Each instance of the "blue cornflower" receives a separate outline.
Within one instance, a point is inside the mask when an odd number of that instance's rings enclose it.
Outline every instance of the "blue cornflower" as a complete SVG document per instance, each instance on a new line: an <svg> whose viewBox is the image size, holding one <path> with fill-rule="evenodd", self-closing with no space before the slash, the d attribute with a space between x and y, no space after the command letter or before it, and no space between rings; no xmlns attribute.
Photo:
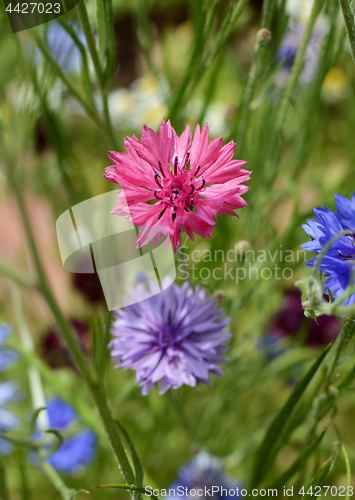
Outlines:
<svg viewBox="0 0 355 500"><path fill-rule="evenodd" d="M20 394L17 385L12 381L8 381L0 384L0 432L6 432L14 430L19 426L20 422L19 418L10 410L7 407L7 405L12 404L18 402L20 398ZM0 454L4 455L8 455L13 451L13 447L11 443L4 439L0 439Z"/></svg>
<svg viewBox="0 0 355 500"><path fill-rule="evenodd" d="M187 464L180 468L177 479L169 488L169 495L171 499L178 497L193 499L197 497L201 499L212 498L215 500L229 500L232 498L242 498L238 491L241 487L240 483L232 480L225 474L222 468L222 460L215 457L204 451L200 451L197 455L190 460ZM170 495L170 490L175 490L174 494ZM215 487L213 491L211 487Z"/></svg>
<svg viewBox="0 0 355 500"><path fill-rule="evenodd" d="M136 371L136 378L144 396L161 381L160 394L165 393L171 386L174 390L185 384L194 387L200 382L210 385L210 372L221 377L222 371L219 363L227 360L222 354L229 348L223 344L230 339L231 334L223 331L229 322L229 318L223 317L223 312L213 300L207 300L205 290L197 287L194 291L187 281L181 288L175 284L167 286L171 277L167 277L163 293L151 280L144 284L140 283L131 293L134 303L123 309L114 311L116 319L112 324L111 331L113 338L110 345L112 358L116 363L116 367L129 368Z"/></svg>
<svg viewBox="0 0 355 500"><path fill-rule="evenodd" d="M305 30L305 26L300 23L296 23L288 28L282 40L277 52L276 59L277 63L284 59L284 64L277 76L277 82L279 86L283 86L285 83L288 77L301 43ZM300 81L304 84L310 83L313 79L317 68L318 62L322 47L322 42L326 33L324 27L316 26L313 31L305 53L303 70L300 76Z"/></svg>
<svg viewBox="0 0 355 500"><path fill-rule="evenodd" d="M48 49L52 57L64 71L69 73L80 70L81 66L81 54L79 49L69 34L58 21L53 20L48 26L46 38ZM75 31L79 39L86 49L86 39L80 27L75 23L71 25ZM34 59L35 63L38 63L41 57L41 52L36 46L34 53Z"/></svg>
<svg viewBox="0 0 355 500"><path fill-rule="evenodd" d="M325 207L317 208L313 210L317 220L307 220L307 224L303 226L304 230L312 237L313 240L300 246L305 249L319 254L331 238L346 230L354 231L353 233L345 236L340 236L329 248L322 260L319 269L324 272L324 276L327 278L325 282L325 293L329 295L329 290L335 299L339 298L344 292L351 282L352 277L355 272L355 193L351 201L343 196L335 194L336 209L336 213ZM344 305L349 305L355 303L355 292L343 302ZM313 258L306 264L313 267L317 258Z"/></svg>
<svg viewBox="0 0 355 500"><path fill-rule="evenodd" d="M6 324L2 324L4 325L0 325L0 373L4 371L11 366L18 360L19 357L18 352L4 345L12 331L11 325Z"/></svg>
<svg viewBox="0 0 355 500"><path fill-rule="evenodd" d="M59 22L54 21L48 26L47 37L47 41L48 47L52 56L65 72L72 72L80 69L81 59L80 51L67 31L63 28ZM72 27L76 32L80 41L86 46L86 42L84 34L78 25L74 24Z"/></svg>
<svg viewBox="0 0 355 500"><path fill-rule="evenodd" d="M0 432L5 432L15 430L18 426L20 422L19 418L10 410L7 407L7 405L15 403L19 400L20 394L17 385L12 381L7 381L0 384ZM5 346L5 342L11 333L12 329L9 325L5 324L0 326L0 373L4 371L15 363L19 357L17 352L12 349ZM6 455L11 453L13 449L12 444L5 440L0 438L0 454Z"/></svg>
<svg viewBox="0 0 355 500"><path fill-rule="evenodd" d="M50 398L47 403L47 409L50 429L58 431L63 436L64 440L59 449L47 458L48 462L57 470L64 473L72 474L79 468L89 464L94 460L97 440L95 435L90 429L85 429L71 434L73 427L80 422L74 409L64 401L58 398Z"/></svg>

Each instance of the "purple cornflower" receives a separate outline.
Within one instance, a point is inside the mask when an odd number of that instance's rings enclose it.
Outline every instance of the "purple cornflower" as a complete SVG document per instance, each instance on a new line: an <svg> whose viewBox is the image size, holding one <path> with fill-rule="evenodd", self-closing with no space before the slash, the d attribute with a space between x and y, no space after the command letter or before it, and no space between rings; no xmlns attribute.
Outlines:
<svg viewBox="0 0 355 500"><path fill-rule="evenodd" d="M313 209L316 220L311 219L307 220L307 224L302 226L307 234L311 236L312 240L300 246L304 249L319 254L331 238L346 230L353 231L348 235L339 237L330 247L322 259L319 269L324 272L324 277L327 278L324 284L324 293L329 294L329 290L335 299L339 298L345 291L352 281L355 269L355 192L351 200L339 195L335 194L336 213L325 207ZM343 305L349 305L355 303L355 292L351 296L344 300ZM306 264L312 267L314 266L317 258L313 258Z"/></svg>
<svg viewBox="0 0 355 500"><path fill-rule="evenodd" d="M176 496L188 499L198 498L203 499L212 498L216 500L224 499L229 500L232 498L242 498L239 494L240 484L232 480L223 472L221 460L211 455L205 451L200 451L197 455L190 460L187 464L180 468L177 479L169 488L169 498L174 499ZM170 490L174 490L174 495L170 495Z"/></svg>
<svg viewBox="0 0 355 500"><path fill-rule="evenodd" d="M59 449L47 458L47 461L58 471L69 474L73 474L79 468L90 464L94 459L96 451L96 444L97 440L95 435L90 429L84 429L79 431L73 432L73 428L80 422L74 409L64 401L58 398L48 399L47 408L50 429L58 431L64 439ZM35 437L39 438L40 434L36 430Z"/></svg>
<svg viewBox="0 0 355 500"><path fill-rule="evenodd" d="M116 363L116 367L135 369L137 382L141 387L142 394L146 395L161 380L160 394L164 393L171 387L175 390L184 384L195 387L200 381L210 386L209 373L222 376L222 371L218 363L227 360L222 354L229 348L224 343L230 339L231 334L223 331L229 322L229 318L223 317L223 311L211 300L207 300L205 290L198 287L194 291L187 282L180 288L174 283L161 293L158 287L149 281L146 286L142 283L132 290L132 298L135 303L123 309L114 312L116 318L111 327L112 340L110 345L112 358Z"/></svg>

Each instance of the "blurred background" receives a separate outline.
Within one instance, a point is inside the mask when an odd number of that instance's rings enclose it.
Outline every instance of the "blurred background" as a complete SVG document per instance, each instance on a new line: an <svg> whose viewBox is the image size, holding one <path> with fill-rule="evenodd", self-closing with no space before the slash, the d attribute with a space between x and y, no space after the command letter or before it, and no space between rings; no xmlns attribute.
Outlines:
<svg viewBox="0 0 355 500"><path fill-rule="evenodd" d="M35 350L0 377L17 379L23 397L12 409L24 421L32 411L27 368L34 362L39 362L46 396L62 396L72 405L79 394L86 424L98 419L82 380L58 334L56 323L40 293L29 282L34 270L19 204L11 179L15 180L55 297L77 333L85 354L91 356L90 327L108 315L98 276L65 271L61 262L54 224L59 215L81 201L117 188L103 177L103 169L109 165L108 151L123 151L123 136L140 135L144 123L156 131L164 118L169 119L180 134L188 123L193 130L197 123L209 125L210 138L223 137L236 143L235 158L245 160L253 173L245 199L249 204L234 217L219 218L211 240L182 241L196 270L191 283L203 285L231 318L232 342L222 379L213 378L211 387L188 388L160 396L156 390L143 398L132 371L107 369L107 393L115 418L119 418L134 442L145 471L145 484L162 489L176 480L179 468L202 449L221 458L227 475L243 484L248 481L255 451L270 420L322 347L337 337L342 320L323 316L317 323L305 317L295 282L308 273L304 255L296 252L308 238L301 226L311 217L313 208L324 204L334 210L334 192L349 197L353 194L355 68L338 3L332 0L321 2L296 72L295 65L311 14L312 1L264 1L138 0L130 2L113 0L113 24L108 51L98 52L99 63L94 61L76 7L60 20L13 35L3 4L0 13L0 164L0 263L27 282L15 292L5 272L0 282L0 321L14 325L13 347L20 347L21 317L33 337ZM11 499L60 498L51 484L22 448L3 456ZM101 432L94 460L86 467L80 466L63 478L69 487L89 490L92 498L128 498L128 492L93 489L94 485L120 482L117 466ZM350 390L336 402L336 421L353 467L355 463L354 393ZM310 409L276 458L269 480L278 476L301 452L313 417ZM331 453L335 434L330 431L308 463L288 484L303 485ZM260 273L235 282L236 268L248 268L247 250L270 251L266 258L252 261ZM103 44L94 0L85 2L95 44ZM346 467L340 458L327 484L346 485ZM199 268L233 267L233 279L218 280ZM261 278L262 268L279 265L281 277ZM238 249L238 263L228 262L219 251ZM350 351L338 370L343 373L351 366ZM214 254L213 261L201 259L209 251ZM311 391L307 400L311 408L314 395ZM99 64L106 70L98 75ZM185 277L178 274L179 284Z"/></svg>

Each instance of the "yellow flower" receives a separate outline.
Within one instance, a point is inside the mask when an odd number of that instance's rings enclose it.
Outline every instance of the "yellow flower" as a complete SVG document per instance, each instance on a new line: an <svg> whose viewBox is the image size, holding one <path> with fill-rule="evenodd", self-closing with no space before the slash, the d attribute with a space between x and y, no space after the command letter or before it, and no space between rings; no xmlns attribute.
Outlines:
<svg viewBox="0 0 355 500"><path fill-rule="evenodd" d="M346 96L349 88L349 82L347 77L345 73L341 68L337 67L332 67L329 71L326 76L323 83L322 90L322 95L325 101L330 102L334 102Z"/></svg>

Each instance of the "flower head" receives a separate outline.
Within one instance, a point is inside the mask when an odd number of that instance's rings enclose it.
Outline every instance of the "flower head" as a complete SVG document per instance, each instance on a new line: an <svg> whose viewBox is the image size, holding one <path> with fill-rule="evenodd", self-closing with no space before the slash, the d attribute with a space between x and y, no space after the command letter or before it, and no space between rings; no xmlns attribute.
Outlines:
<svg viewBox="0 0 355 500"><path fill-rule="evenodd" d="M138 246L142 246L152 240L154 246L165 232L171 237L174 252L180 243L180 231L186 232L192 240L194 233L206 238L211 237L216 215L237 215L232 211L247 204L241 197L249 188L242 184L250 178L251 172L242 169L246 162L239 160L232 160L235 144L231 141L223 147L223 138L215 139L208 143L208 124L201 132L198 124L193 139L188 125L179 138L169 122L162 121L158 134L146 126L143 127L141 141L134 136L125 140L126 153L110 152L109 157L113 161L113 165L105 169L105 177L122 186L124 194L119 195L118 203L112 214L131 216L131 222L137 226L143 226L139 232Z"/></svg>
<svg viewBox="0 0 355 500"><path fill-rule="evenodd" d="M6 432L14 430L19 426L20 422L19 418L6 406L18 402L20 398L20 394L16 383L12 381L7 381L0 384L0 432ZM13 445L9 442L4 439L0 439L0 455L6 455L10 454L13 450Z"/></svg>
<svg viewBox="0 0 355 500"><path fill-rule="evenodd" d="M210 498L217 500L225 498L228 500L232 498L240 498L235 489L241 485L233 481L223 472L221 460L204 451L201 451L179 470L178 478L168 489L176 490L180 485L179 496L191 499L197 496L197 492L198 488L202 490L203 494L198 496L201 499ZM212 486L219 488L218 492L211 495ZM226 489L228 494L221 494L222 488ZM228 492L232 489L234 490L233 495ZM196 495L190 493L191 489ZM180 494L182 490L186 494ZM175 497L176 492L171 498Z"/></svg>
<svg viewBox="0 0 355 500"><path fill-rule="evenodd" d="M319 254L330 240L346 229L352 232L349 235L341 236L331 245L322 259L319 269L324 272L324 276L327 278L324 284L324 292L329 296L329 290L336 300L340 297L351 282L353 274L355 273L355 192L351 200L339 195L335 195L336 209L336 213L325 207L313 209L316 220L309 219L303 227L307 234L311 236L312 241L301 245L304 249ZM355 292L352 295L344 300L343 305L349 305L355 303ZM313 267L317 258L313 258L306 264Z"/></svg>
<svg viewBox="0 0 355 500"><path fill-rule="evenodd" d="M6 346L5 343L11 333L12 330L10 326L6 324L2 324L4 325L0 325L0 373L4 371L8 368L12 366L18 359L19 355L16 351Z"/></svg>
<svg viewBox="0 0 355 500"><path fill-rule="evenodd" d="M277 63L278 61L285 60L284 64L277 76L276 82L280 86L284 85L288 77L298 51L300 47L305 30L305 25L300 23L295 23L289 28L287 30L282 40L276 56ZM324 26L318 24L314 28L305 53L303 70L300 76L300 81L304 84L310 83L314 78L322 48L322 42L326 33Z"/></svg>
<svg viewBox="0 0 355 500"><path fill-rule="evenodd" d="M115 320L112 325L111 355L117 367L135 369L137 381L141 386L142 394L146 395L161 380L160 395L170 388L176 389L183 385L196 386L200 381L210 386L209 373L222 376L222 371L218 363L227 360L222 354L229 348L224 343L230 339L231 334L223 331L230 318L221 318L223 313L212 300L206 300L205 291L196 287L195 292L187 282L181 288L173 284L160 293L158 288L150 281L148 290L143 284L139 284L131 293L135 303L122 310L115 310ZM151 297L152 293L158 294Z"/></svg>
<svg viewBox="0 0 355 500"><path fill-rule="evenodd" d="M47 32L47 42L49 50L52 56L61 67L67 72L79 71L81 62L81 56L79 48L75 44L72 38L67 31L63 28L59 22L53 21L50 25ZM84 34L78 25L73 24L72 27L76 33L81 43L86 47L86 42Z"/></svg>
<svg viewBox="0 0 355 500"><path fill-rule="evenodd" d="M48 461L55 469L64 473L74 473L76 469L89 464L94 460L96 448L96 436L90 429L84 429L73 434L71 430L73 426L78 423L78 419L75 410L64 401L58 398L48 399L47 408L50 429L60 432L65 439L58 450L47 458ZM68 432L69 436L65 437Z"/></svg>

